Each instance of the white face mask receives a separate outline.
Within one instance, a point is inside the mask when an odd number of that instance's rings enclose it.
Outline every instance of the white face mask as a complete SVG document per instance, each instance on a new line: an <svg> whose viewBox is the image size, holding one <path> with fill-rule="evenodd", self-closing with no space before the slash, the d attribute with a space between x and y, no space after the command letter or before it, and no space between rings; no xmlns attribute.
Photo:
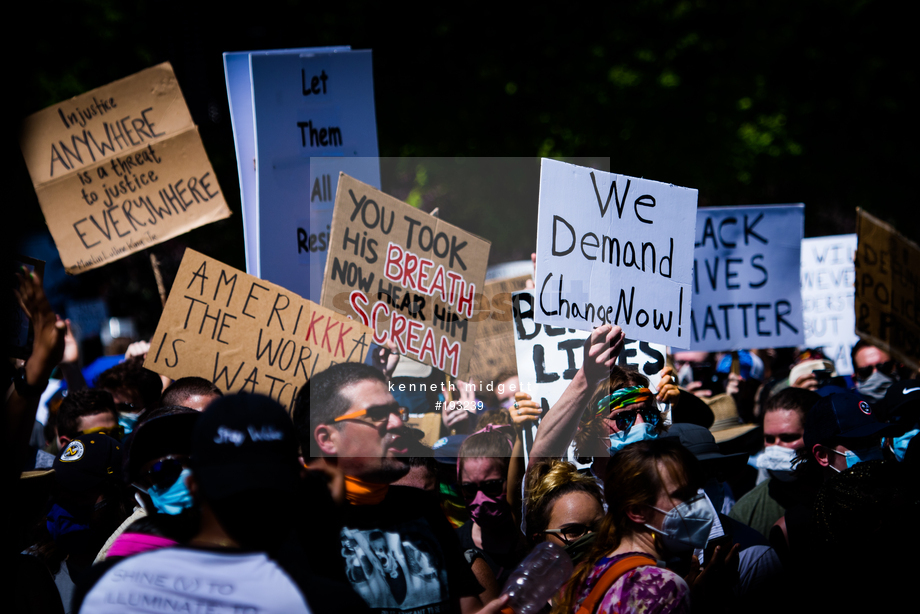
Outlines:
<svg viewBox="0 0 920 614"><path fill-rule="evenodd" d="M767 446L762 452L750 457L748 464L755 468L764 469L770 472L783 472L790 473L794 471L793 461L796 455L796 450L778 445Z"/></svg>

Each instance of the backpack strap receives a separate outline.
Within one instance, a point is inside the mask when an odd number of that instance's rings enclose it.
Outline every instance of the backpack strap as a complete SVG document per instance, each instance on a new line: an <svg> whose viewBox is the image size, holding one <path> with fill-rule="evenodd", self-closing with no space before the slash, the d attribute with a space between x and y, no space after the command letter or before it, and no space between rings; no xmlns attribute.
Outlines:
<svg viewBox="0 0 920 614"><path fill-rule="evenodd" d="M596 584L589 594L580 605L576 614L594 614L598 603L604 596L612 585L625 573L642 566L657 566L657 561L647 556L638 554L625 557L614 564L599 578Z"/></svg>

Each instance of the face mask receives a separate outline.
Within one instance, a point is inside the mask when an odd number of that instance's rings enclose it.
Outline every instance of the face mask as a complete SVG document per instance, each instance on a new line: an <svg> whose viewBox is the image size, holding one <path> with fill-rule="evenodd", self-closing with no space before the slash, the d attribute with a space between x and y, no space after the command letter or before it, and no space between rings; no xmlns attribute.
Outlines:
<svg viewBox="0 0 920 614"><path fill-rule="evenodd" d="M178 515L192 506L193 500L188 490L186 483L186 479L191 473L190 469L184 468L177 479L169 488L162 490L158 486L153 486L147 491L151 499L153 504L160 513L172 516Z"/></svg>
<svg viewBox="0 0 920 614"><path fill-rule="evenodd" d="M653 506L648 506L666 515L660 529L653 527L646 522L645 526L662 537L663 546L669 551L676 554L696 549L701 549L706 546L714 520L714 514L712 506L703 494L701 493L666 512Z"/></svg>
<svg viewBox="0 0 920 614"><path fill-rule="evenodd" d="M585 555L587 555L593 544L597 534L594 532L590 532L577 539L564 547L564 549L571 559L573 563L577 565Z"/></svg>
<svg viewBox="0 0 920 614"><path fill-rule="evenodd" d="M768 446L761 452L750 457L748 464L754 468L767 470L771 477L784 481L793 481L795 476L793 462L796 455L796 451L792 449L777 445L772 446Z"/></svg>
<svg viewBox="0 0 920 614"><path fill-rule="evenodd" d="M611 457L621 449L627 445L640 441L659 438L654 426L648 423L644 423L639 425L635 424L625 431L621 431L609 435L610 445L608 450Z"/></svg>
<svg viewBox="0 0 920 614"><path fill-rule="evenodd" d="M847 450L843 453L832 449L831 451L846 458L848 469L861 462L873 460L881 460L883 457L881 448L873 446L862 450L855 451ZM832 465L828 465L838 473L842 472Z"/></svg>
<svg viewBox="0 0 920 614"><path fill-rule="evenodd" d="M856 387L860 394L869 399L870 403L876 403L882 399L893 382L893 378L887 376L876 369L869 378L864 381L857 380Z"/></svg>
<svg viewBox="0 0 920 614"><path fill-rule="evenodd" d="M118 424L123 427L125 436L131 433L136 425L140 414L138 413L130 413L120 412L118 419Z"/></svg>
<svg viewBox="0 0 920 614"><path fill-rule="evenodd" d="M473 522L485 529L504 526L507 520L511 519L511 508L503 494L495 498L487 496L480 489L472 501L466 504Z"/></svg>
<svg viewBox="0 0 920 614"><path fill-rule="evenodd" d="M889 446L891 450L900 463L904 460L910 442L920 431L920 429L913 429L898 437L892 437Z"/></svg>

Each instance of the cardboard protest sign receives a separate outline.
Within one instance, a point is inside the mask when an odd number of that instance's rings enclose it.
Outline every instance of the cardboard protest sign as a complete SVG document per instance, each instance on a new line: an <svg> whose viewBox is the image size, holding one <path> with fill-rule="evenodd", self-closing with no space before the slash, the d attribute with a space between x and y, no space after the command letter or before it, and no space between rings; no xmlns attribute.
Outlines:
<svg viewBox="0 0 920 614"><path fill-rule="evenodd" d="M319 302L327 250L321 248L320 235L328 234L339 171L379 188L380 180L373 86L372 52L368 50L333 49L329 50L292 50L286 53L249 53L254 160L238 159L239 165L252 165L256 176L255 193L257 204L255 227L246 229L246 241L257 240L254 248L247 245L247 254L257 252L257 258L247 260L248 272L278 284L314 301ZM314 173L311 167L316 159L325 159L321 171ZM251 216L244 216L244 222L249 223Z"/></svg>
<svg viewBox="0 0 920 614"><path fill-rule="evenodd" d="M479 307L491 243L417 209L347 175L340 174L331 232L331 240L324 278L322 305L360 321L374 329L374 341L382 346L392 339L400 353L461 378L466 377L479 321L489 317Z"/></svg>
<svg viewBox="0 0 920 614"><path fill-rule="evenodd" d="M517 371L515 352L512 310L512 293L523 290L530 275L511 278L493 280L484 284L481 308L481 313L488 315L479 322L469 370L474 379L485 380L494 380L504 373Z"/></svg>
<svg viewBox="0 0 920 614"><path fill-rule="evenodd" d="M702 208L698 212L694 258L693 308L691 313L692 349L703 351L725 351L801 345L804 341L802 317L802 296L800 287L801 251L804 217L804 204Z"/></svg>
<svg viewBox="0 0 920 614"><path fill-rule="evenodd" d="M50 107L25 118L19 140L43 213L67 272L79 274L184 233L205 224L229 217L229 211L170 64L166 62Z"/></svg>
<svg viewBox="0 0 920 614"><path fill-rule="evenodd" d="M853 367L850 354L853 346L858 340L855 330L855 269L854 260L857 242L855 234L809 238L803 239L801 253L801 289L803 305L804 345L810 348L821 347L828 358L834 361L838 375L852 375Z"/></svg>
<svg viewBox="0 0 920 614"><path fill-rule="evenodd" d="M242 391L267 395L290 408L300 387L309 378L333 364L345 362L363 362L369 349L372 332L357 322L323 308L277 285L256 278L188 248L185 253L145 361L146 368L174 379L189 376L204 377L226 392Z"/></svg>
<svg viewBox="0 0 920 614"><path fill-rule="evenodd" d="M535 319L539 300L531 290L513 293L514 342L517 361L517 369L521 390L528 393L542 406L544 414L556 403L583 363L583 345L591 333L574 329L540 324ZM666 366L667 346L628 339L618 357L618 365L625 368L634 368L650 379L654 388L660 380L657 373ZM537 428L535 424L532 429L524 432L524 444L527 451L531 449Z"/></svg>
<svg viewBox="0 0 920 614"><path fill-rule="evenodd" d="M895 359L915 370L920 366L920 280L920 246L899 234L892 226L857 208L857 227L858 245L855 268L856 274L855 297L856 331L861 338L887 352Z"/></svg>
<svg viewBox="0 0 920 614"><path fill-rule="evenodd" d="M697 190L603 172L544 158L541 169L535 286L538 300L537 323L588 330L608 322L621 326L627 336L683 348L689 345L689 325L691 269L693 251L691 230L696 222Z"/></svg>

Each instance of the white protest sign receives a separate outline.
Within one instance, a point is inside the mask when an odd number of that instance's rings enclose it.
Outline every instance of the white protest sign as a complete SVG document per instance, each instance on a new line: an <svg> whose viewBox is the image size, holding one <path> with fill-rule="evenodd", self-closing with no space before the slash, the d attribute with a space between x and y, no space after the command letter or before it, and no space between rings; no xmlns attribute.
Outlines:
<svg viewBox="0 0 920 614"><path fill-rule="evenodd" d="M512 294L514 334L518 376L522 391L527 392L543 409L544 414L556 403L583 363L583 346L586 339L590 336L589 332L540 324L533 319L538 306L534 293L529 290ZM666 366L667 347L663 345L627 339L617 361L619 366L637 370L650 379L653 390L661 380L657 373ZM525 453L529 454L537 429L536 423L533 428L524 432ZM570 459L574 458L570 447Z"/></svg>
<svg viewBox="0 0 920 614"><path fill-rule="evenodd" d="M259 275L258 201L256 179L256 154L250 57L254 55L273 55L339 52L351 50L349 46L336 46L332 47L234 52L225 52L223 56L226 85L238 167L244 228L244 243L247 269L250 274Z"/></svg>
<svg viewBox="0 0 920 614"><path fill-rule="evenodd" d="M693 310L691 314L692 341L691 349L703 351L725 351L802 345L804 341L802 313L802 296L799 283L804 216L804 204L702 208L698 211L694 260Z"/></svg>
<svg viewBox="0 0 920 614"><path fill-rule="evenodd" d="M696 222L697 191L658 182L607 173L544 158L541 169L535 284L537 291L536 322L587 330L609 322L621 326L627 336L682 348L690 344L689 320L693 248L691 230Z"/></svg>
<svg viewBox="0 0 920 614"><path fill-rule="evenodd" d="M856 278L854 258L857 247L857 238L855 234L809 238L803 239L801 255L801 289L803 305L804 345L810 348L821 347L828 358L834 361L838 375L851 375L853 371L851 349L859 339L855 332L855 282Z"/></svg>
<svg viewBox="0 0 920 614"><path fill-rule="evenodd" d="M335 158L366 157L364 163L354 167L345 163L335 169L330 161L323 174L331 174L332 195L321 192L322 198L334 202L335 179L342 170L377 188L380 184L379 164L370 161L378 156L373 91L371 52L340 49L326 54L299 49L286 53L250 53L249 57L254 161L239 157L242 190L254 191L242 181L251 171L241 168L246 164L254 168L256 213L245 215L248 272L316 301L320 300L321 280L313 280L324 264L325 252L310 252L310 236L315 234L314 249L318 246L319 234L323 232L323 215L313 211L314 179L310 170L311 158ZM240 129L245 132L245 122L241 122ZM238 145L246 146L246 137Z"/></svg>

